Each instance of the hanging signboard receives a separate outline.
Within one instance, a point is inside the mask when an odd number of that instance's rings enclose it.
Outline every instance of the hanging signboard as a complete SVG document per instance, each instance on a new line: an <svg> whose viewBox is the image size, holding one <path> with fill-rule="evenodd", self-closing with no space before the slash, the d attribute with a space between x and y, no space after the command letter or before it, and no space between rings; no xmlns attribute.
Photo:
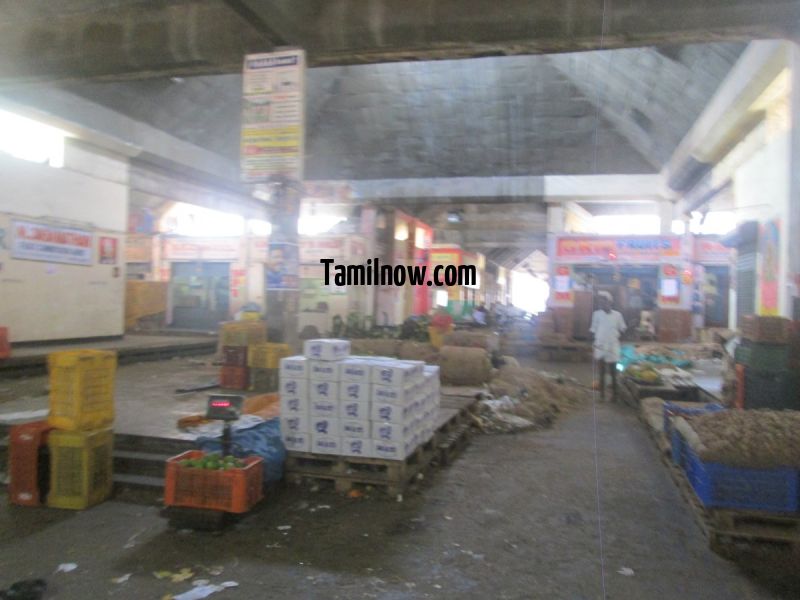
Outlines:
<svg viewBox="0 0 800 600"><path fill-rule="evenodd" d="M647 236L607 237L570 237L559 237L556 242L556 263L583 264L622 261L630 263L656 263L667 260L674 260L680 257L681 251L681 239L676 236Z"/></svg>
<svg viewBox="0 0 800 600"><path fill-rule="evenodd" d="M26 221L13 220L12 225L13 233L11 251L12 258L18 259L82 265L92 265L93 233L82 230L48 225Z"/></svg>
<svg viewBox="0 0 800 600"><path fill-rule="evenodd" d="M759 307L758 314L768 316L779 316L779 291L780 255L779 244L780 234L779 223L776 219L761 225L759 236L759 269L758 273L759 295Z"/></svg>
<svg viewBox="0 0 800 600"><path fill-rule="evenodd" d="M282 175L301 181L303 176L305 52L299 49L271 53L247 55L244 60L243 77L243 103L241 141L241 168L243 181L250 182L264 181L271 176Z"/></svg>

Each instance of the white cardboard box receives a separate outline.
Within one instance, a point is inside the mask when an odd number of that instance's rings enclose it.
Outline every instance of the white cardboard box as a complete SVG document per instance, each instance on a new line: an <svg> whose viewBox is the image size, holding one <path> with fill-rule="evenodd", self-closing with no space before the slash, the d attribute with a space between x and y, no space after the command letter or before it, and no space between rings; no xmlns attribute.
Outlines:
<svg viewBox="0 0 800 600"><path fill-rule="evenodd" d="M308 360L303 356L297 356L287 357L280 359L279 368L279 373L281 378L298 379L304 379L308 378Z"/></svg>
<svg viewBox="0 0 800 600"><path fill-rule="evenodd" d="M348 357L350 352L350 341L338 339L313 339L304 342L304 356L310 359L328 361L339 360Z"/></svg>
<svg viewBox="0 0 800 600"><path fill-rule="evenodd" d="M312 417L316 417L339 418L339 402L322 399L309 401L310 407L310 413Z"/></svg>
<svg viewBox="0 0 800 600"><path fill-rule="evenodd" d="M354 438L342 437L342 455L356 457L372 457L372 440L361 438Z"/></svg>
<svg viewBox="0 0 800 600"><path fill-rule="evenodd" d="M286 416L280 416L280 424L282 435L286 436L292 434L309 433L310 419L308 413Z"/></svg>
<svg viewBox="0 0 800 600"><path fill-rule="evenodd" d="M317 434L311 434L311 452L314 453L341 455L341 439L337 436L329 436Z"/></svg>
<svg viewBox="0 0 800 600"><path fill-rule="evenodd" d="M348 420L340 419L340 434L346 438L371 438L371 422L367 420Z"/></svg>
<svg viewBox="0 0 800 600"><path fill-rule="evenodd" d="M417 447L409 444L379 441L373 440L373 457L394 460L403 460Z"/></svg>
<svg viewBox="0 0 800 600"><path fill-rule="evenodd" d="M282 398L298 398L304 400L308 398L307 391L307 387L308 381L305 379L298 379L282 378L281 376L279 383L279 392Z"/></svg>
<svg viewBox="0 0 800 600"><path fill-rule="evenodd" d="M341 401L346 401L369 402L371 393L371 384L362 382L342 381L339 384L339 397Z"/></svg>
<svg viewBox="0 0 800 600"><path fill-rule="evenodd" d="M368 420L370 419L370 402L346 401L339 400L339 407L338 416L343 419Z"/></svg>
<svg viewBox="0 0 800 600"><path fill-rule="evenodd" d="M338 383L331 381L319 381L309 380L308 385L308 396L311 401L318 400L324 400L338 402L339 393L338 392Z"/></svg>
<svg viewBox="0 0 800 600"><path fill-rule="evenodd" d="M372 385L371 400L374 403L389 403L401 405L407 405L414 401L415 394L415 387L409 386L404 388L400 387L392 387L377 385Z"/></svg>
<svg viewBox="0 0 800 600"><path fill-rule="evenodd" d="M398 387L404 387L413 382L417 368L413 365L402 361L395 361L393 362L380 362L373 365L371 373L371 382L376 385Z"/></svg>
<svg viewBox="0 0 800 600"><path fill-rule="evenodd" d="M313 381L338 381L339 375L339 361L308 360L308 378Z"/></svg>
<svg viewBox="0 0 800 600"><path fill-rule="evenodd" d="M286 397L281 395L280 399L281 415L309 414L309 403L307 399L301 398Z"/></svg>
<svg viewBox="0 0 800 600"><path fill-rule="evenodd" d="M372 421L380 422L401 423L407 423L413 419L413 412L410 407L389 403L379 403L373 402L371 405L371 411L370 415Z"/></svg>
<svg viewBox="0 0 800 600"><path fill-rule="evenodd" d="M407 443L413 436L413 431L411 423L384 423L372 422L371 429L371 439L394 443Z"/></svg>
<svg viewBox="0 0 800 600"><path fill-rule="evenodd" d="M312 435L336 437L340 437L340 422L338 418L320 417L311 417L310 422L310 430Z"/></svg>
<svg viewBox="0 0 800 600"><path fill-rule="evenodd" d="M303 452L311 452L311 438L309 433L290 433L283 436L283 442L285 447L288 451Z"/></svg>
<svg viewBox="0 0 800 600"><path fill-rule="evenodd" d="M416 360L407 360L403 362L405 362L414 366L413 377L416 381L423 381L424 377L424 370L426 365L424 361Z"/></svg>
<svg viewBox="0 0 800 600"><path fill-rule="evenodd" d="M369 383L371 375L371 369L376 361L363 358L350 357L344 360L339 363L339 380L344 382Z"/></svg>

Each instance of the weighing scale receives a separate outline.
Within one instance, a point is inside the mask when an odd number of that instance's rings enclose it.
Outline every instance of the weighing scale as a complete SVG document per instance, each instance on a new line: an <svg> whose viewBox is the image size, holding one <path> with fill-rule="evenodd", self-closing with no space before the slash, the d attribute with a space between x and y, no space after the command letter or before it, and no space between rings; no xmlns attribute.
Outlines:
<svg viewBox="0 0 800 600"><path fill-rule="evenodd" d="M168 518L170 526L179 529L189 529L219 531L234 521L239 515L216 510L169 506L162 509L162 515ZM232 423L240 418L244 397L240 395L230 394L212 394L208 396L205 418L214 421L222 421L223 427L221 442L221 448L222 456L230 455L233 444L232 439Z"/></svg>

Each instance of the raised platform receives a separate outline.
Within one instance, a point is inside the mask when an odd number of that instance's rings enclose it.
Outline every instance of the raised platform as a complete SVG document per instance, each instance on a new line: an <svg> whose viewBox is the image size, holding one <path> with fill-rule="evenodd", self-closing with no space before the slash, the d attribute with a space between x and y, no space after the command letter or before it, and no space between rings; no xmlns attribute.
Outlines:
<svg viewBox="0 0 800 600"><path fill-rule="evenodd" d="M0 361L0 376L5 377L26 376L45 373L47 354L58 351L85 349L110 350L117 351L118 364L129 364L137 362L165 360L177 356L189 356L213 353L217 347L217 337L213 335L173 335L127 334L121 339L67 343L39 344L12 348L12 357Z"/></svg>

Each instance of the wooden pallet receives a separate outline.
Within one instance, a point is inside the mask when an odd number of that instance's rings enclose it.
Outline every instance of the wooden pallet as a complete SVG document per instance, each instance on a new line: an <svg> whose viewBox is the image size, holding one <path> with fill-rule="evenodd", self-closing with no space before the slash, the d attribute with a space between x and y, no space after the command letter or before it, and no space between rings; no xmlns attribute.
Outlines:
<svg viewBox="0 0 800 600"><path fill-rule="evenodd" d="M403 461L372 458L362 458L309 453L288 452L285 467L288 481L300 483L304 480L320 480L332 482L337 492L344 492L368 486L383 488L390 496L402 493L417 476L428 469L434 462L440 465L450 464L469 442L471 431L469 409L474 400L467 400L458 408L440 408L433 437L419 447Z"/></svg>
<svg viewBox="0 0 800 600"><path fill-rule="evenodd" d="M382 488L390 495L395 495L403 492L419 473L427 469L436 455L437 447L436 436L416 449L404 460L390 460L375 458L365 458L294 452L288 453L285 465L287 477L291 482L296 483L311 479L328 481L332 482L337 492L347 492L351 490L369 486Z"/></svg>
<svg viewBox="0 0 800 600"><path fill-rule="evenodd" d="M663 461L667 466L672 478L691 510L693 518L709 541L709 548L724 556L734 556L744 545L754 550L761 546L782 546L790 552L800 552L800 515L729 509L708 508L700 501L682 469L671 461L671 452L661 454Z"/></svg>

